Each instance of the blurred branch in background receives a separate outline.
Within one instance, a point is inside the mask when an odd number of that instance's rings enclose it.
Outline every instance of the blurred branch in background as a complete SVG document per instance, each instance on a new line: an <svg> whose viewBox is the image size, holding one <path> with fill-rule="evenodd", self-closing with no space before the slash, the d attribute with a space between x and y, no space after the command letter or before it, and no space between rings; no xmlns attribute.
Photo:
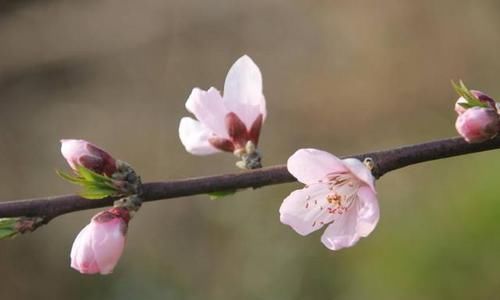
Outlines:
<svg viewBox="0 0 500 300"><path fill-rule="evenodd" d="M152 201L199 194L205 194L217 192L232 191L248 188L256 188L264 186L297 181L288 171L285 165L271 167L239 173L191 178L161 182L144 183L144 201ZM418 163L444 158L500 148L500 136L484 143L472 144L467 143L461 138L450 138L376 152L347 156L359 159L372 158L374 165L372 172L378 179L387 172ZM45 224L57 216L71 212L113 205L114 198L107 198L100 200L89 200L76 195L66 195L4 202L0 202L0 217L42 217Z"/></svg>

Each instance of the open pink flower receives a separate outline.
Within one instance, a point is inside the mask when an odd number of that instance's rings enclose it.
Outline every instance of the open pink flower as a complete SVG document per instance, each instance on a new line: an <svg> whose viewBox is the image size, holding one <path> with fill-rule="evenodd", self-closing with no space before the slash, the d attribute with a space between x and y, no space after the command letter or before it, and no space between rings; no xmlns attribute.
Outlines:
<svg viewBox="0 0 500 300"><path fill-rule="evenodd" d="M186 107L197 119L186 117L182 118L179 127L179 135L182 143L188 152L197 155L207 155L222 151L233 152L244 148L249 140L257 147L262 124L266 116L266 110L265 99L262 92L262 78L260 70L250 57L245 55L238 59L229 70L224 85L224 96L216 89L212 87L206 91L197 88L193 89L186 103Z"/></svg>
<svg viewBox="0 0 500 300"><path fill-rule="evenodd" d="M79 165L91 170L99 174L104 174L111 177L117 170L116 161L110 154L89 142L84 140L70 139L61 139L61 152L64 157L72 169L76 171Z"/></svg>
<svg viewBox="0 0 500 300"><path fill-rule="evenodd" d="M314 149L300 149L289 158L287 164L288 171L301 182L307 185L302 189L292 192L284 201L279 209L281 222L290 226L299 234L306 235L328 225L321 239L322 243L331 250L336 250L352 246L362 237L368 236L375 228L379 219L379 208L374 185L375 180L368 168L359 160L350 158L342 160L327 152Z"/></svg>
<svg viewBox="0 0 500 300"><path fill-rule="evenodd" d="M92 218L91 223L82 229L76 238L73 244L70 255L71 261L71 267L83 274L107 274L111 273L119 260L123 251L125 245L127 226L130 218L129 213L125 208L113 208L99 213Z"/></svg>

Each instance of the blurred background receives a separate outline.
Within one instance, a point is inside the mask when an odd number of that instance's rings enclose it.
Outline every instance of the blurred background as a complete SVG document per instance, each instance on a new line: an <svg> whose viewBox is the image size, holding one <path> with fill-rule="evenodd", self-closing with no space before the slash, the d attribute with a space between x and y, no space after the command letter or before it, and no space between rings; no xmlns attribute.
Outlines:
<svg viewBox="0 0 500 300"><path fill-rule="evenodd" d="M299 147L316 147L342 156L456 135L453 105L456 98L449 80L462 79L470 86L500 98L498 48L500 44L500 5L498 1L430 1L393 0L371 1L203 1L181 0L107 1L20 0L0 2L0 197L2 201L76 192L76 188L56 176L54 169L68 169L59 152L59 138L85 138L132 164L147 182L236 171L232 155L197 157L187 154L179 142L177 130L180 117L189 115L183 105L192 88L222 87L227 70L240 55L249 54L261 68L269 113L261 139L265 165L282 164ZM243 192L215 201L199 196L147 203L131 223L126 250L114 273L109 276L84 276L69 268L69 253L74 237L98 210L73 213L58 218L35 233L0 242L0 299L424 299L494 299L500 292L500 205L498 179L500 153L493 151L412 166L386 175L377 183L382 215L376 231L353 248L333 253L321 245L319 232L303 238L279 222L278 209L282 200L299 184L287 184Z"/></svg>

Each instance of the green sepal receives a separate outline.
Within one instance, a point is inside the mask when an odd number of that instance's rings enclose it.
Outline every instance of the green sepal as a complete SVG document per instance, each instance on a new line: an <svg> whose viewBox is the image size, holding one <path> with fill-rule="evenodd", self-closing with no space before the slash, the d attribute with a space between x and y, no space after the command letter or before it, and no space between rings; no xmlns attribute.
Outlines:
<svg viewBox="0 0 500 300"><path fill-rule="evenodd" d="M238 191L236 190L227 190L225 191L218 191L210 193L208 193L209 196L211 200L215 200L228 196L235 194Z"/></svg>
<svg viewBox="0 0 500 300"><path fill-rule="evenodd" d="M13 230L5 229L0 229L0 240L5 239L11 238L15 237L18 233Z"/></svg>
<svg viewBox="0 0 500 300"><path fill-rule="evenodd" d="M75 172L76 175L72 175L58 170L55 171L60 177L74 184L79 185L83 187L83 191L78 194L87 199L100 199L105 198L111 196L117 196L121 195L121 191L116 187L114 185L112 179L104 175L99 174L94 172L93 171L82 166L77 166L77 170Z"/></svg>
<svg viewBox="0 0 500 300"><path fill-rule="evenodd" d="M473 107L487 107L489 106L485 103L481 102L480 99L473 95L470 90L466 87L462 80L460 80L458 85L453 81L451 81L453 87L459 96L463 97L467 102L468 103L457 103L461 106L467 109Z"/></svg>
<svg viewBox="0 0 500 300"><path fill-rule="evenodd" d="M14 237L19 233L16 229L16 225L19 219L20 218L0 218L0 239L5 239Z"/></svg>

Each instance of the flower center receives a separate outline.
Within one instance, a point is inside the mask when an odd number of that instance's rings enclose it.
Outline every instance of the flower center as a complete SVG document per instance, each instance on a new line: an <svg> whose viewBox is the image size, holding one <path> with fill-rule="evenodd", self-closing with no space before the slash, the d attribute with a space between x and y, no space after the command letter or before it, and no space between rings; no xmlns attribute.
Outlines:
<svg viewBox="0 0 500 300"><path fill-rule="evenodd" d="M328 182L325 182L328 186L330 192L326 195L326 200L328 204L327 211L328 213L341 215L345 213L351 206L358 197L357 193L359 188L360 184L359 180L358 180L348 173L336 173L327 175Z"/></svg>

